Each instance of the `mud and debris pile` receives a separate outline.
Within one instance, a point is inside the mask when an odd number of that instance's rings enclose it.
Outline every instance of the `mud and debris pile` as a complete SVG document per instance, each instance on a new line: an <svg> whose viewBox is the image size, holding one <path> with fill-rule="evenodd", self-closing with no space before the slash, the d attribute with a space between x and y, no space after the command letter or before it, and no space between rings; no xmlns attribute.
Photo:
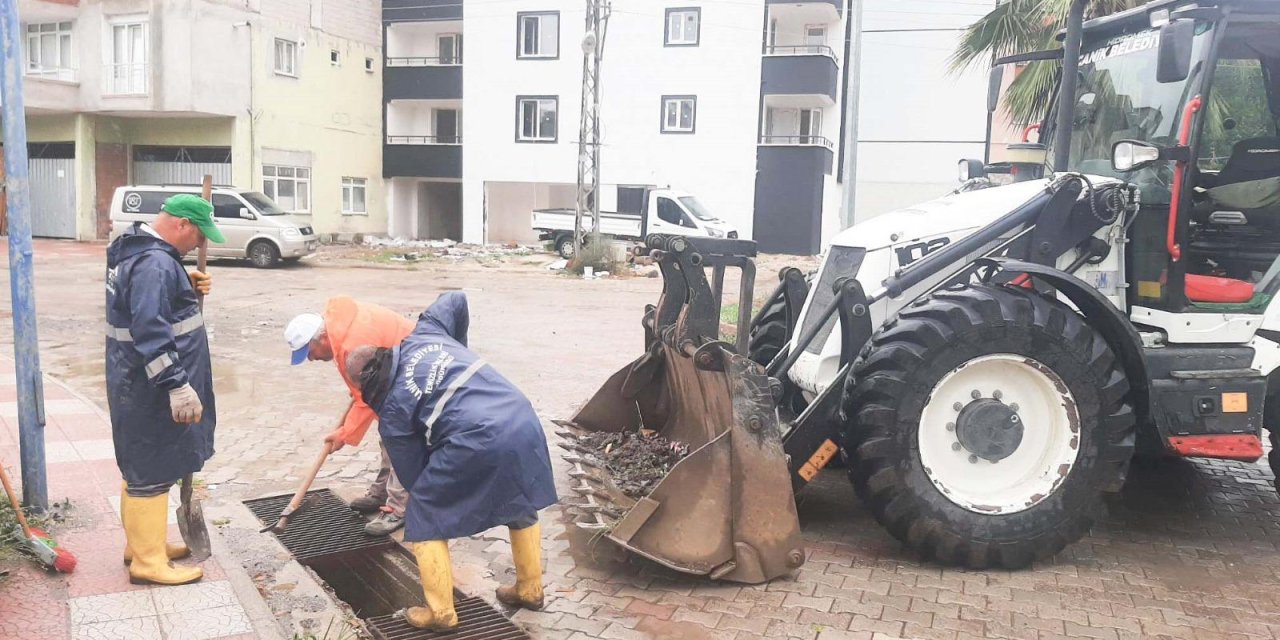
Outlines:
<svg viewBox="0 0 1280 640"><path fill-rule="evenodd" d="M616 433L596 432L588 434L581 439L581 443L591 451L591 455L599 460L608 471L616 486L629 497L636 499L648 495L675 465L689 453L689 445L667 439L647 429L637 432L624 432Z"/></svg>

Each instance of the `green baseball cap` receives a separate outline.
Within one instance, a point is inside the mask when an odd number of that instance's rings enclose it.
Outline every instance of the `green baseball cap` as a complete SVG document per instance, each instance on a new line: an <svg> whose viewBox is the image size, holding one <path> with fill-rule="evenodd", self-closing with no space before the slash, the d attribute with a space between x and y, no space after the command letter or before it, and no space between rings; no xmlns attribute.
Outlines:
<svg viewBox="0 0 1280 640"><path fill-rule="evenodd" d="M162 205L162 211L176 217L184 218L196 225L207 239L216 243L222 243L226 240L214 223L212 215L213 207L210 202L194 194L178 194L168 198Z"/></svg>

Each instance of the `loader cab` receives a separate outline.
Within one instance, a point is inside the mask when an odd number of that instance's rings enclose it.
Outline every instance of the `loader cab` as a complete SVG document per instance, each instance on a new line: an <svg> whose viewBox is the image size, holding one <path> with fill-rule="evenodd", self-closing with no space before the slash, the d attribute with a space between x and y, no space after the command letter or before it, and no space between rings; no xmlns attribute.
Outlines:
<svg viewBox="0 0 1280 640"><path fill-rule="evenodd" d="M1128 305L1163 313L1190 312L1260 314L1280 287L1280 142L1280 8L1273 3L1242 2L1180 10L1174 3L1153 3L1128 12L1086 23L1077 78L1068 166L1058 169L1124 180L1140 188L1141 210L1131 223L1126 261Z"/></svg>

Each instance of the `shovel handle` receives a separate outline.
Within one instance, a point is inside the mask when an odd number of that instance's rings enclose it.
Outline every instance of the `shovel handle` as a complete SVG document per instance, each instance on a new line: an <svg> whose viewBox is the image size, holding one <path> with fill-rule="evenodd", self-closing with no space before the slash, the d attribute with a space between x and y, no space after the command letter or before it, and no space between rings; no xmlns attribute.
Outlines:
<svg viewBox="0 0 1280 640"><path fill-rule="evenodd" d="M0 464L0 479L10 504L14 511L18 522L23 532L27 539L32 538L30 528L23 512L22 507L11 484L10 480L4 469L2 461Z"/></svg>
<svg viewBox="0 0 1280 640"><path fill-rule="evenodd" d="M197 270L203 273L207 273L207 239L202 232L197 251ZM212 176L207 174L203 177L202 188L202 198L211 203L212 180ZM204 295L197 291L198 305L201 311L203 311Z"/></svg>
<svg viewBox="0 0 1280 640"><path fill-rule="evenodd" d="M310 471L301 484L286 508L285 512L281 515L289 515L299 507L317 475L320 469L331 453L330 447L326 442L320 455L316 458Z"/></svg>

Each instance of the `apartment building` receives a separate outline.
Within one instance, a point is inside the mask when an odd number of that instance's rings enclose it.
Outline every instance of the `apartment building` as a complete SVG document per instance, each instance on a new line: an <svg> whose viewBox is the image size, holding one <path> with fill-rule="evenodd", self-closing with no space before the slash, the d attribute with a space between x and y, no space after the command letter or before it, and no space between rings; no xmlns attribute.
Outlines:
<svg viewBox="0 0 1280 640"><path fill-rule="evenodd" d="M109 203L115 187L132 183L197 183L208 173L216 182L266 192L287 210L309 217L319 233L385 233L387 226L382 177L382 52L381 5L375 0L20 0L20 13L26 35L24 93L30 143L34 233L39 236L83 239L104 238L109 232Z"/></svg>
<svg viewBox="0 0 1280 640"><path fill-rule="evenodd" d="M605 185L668 185L694 193L714 214L731 222L766 251L813 254L840 228L843 158L843 110L852 28L844 0L613 0L603 52L601 181ZM388 182L391 235L416 238L452 238L472 242L532 241L531 209L574 206L584 19L582 0L384 0L385 46L384 94L386 129L383 170ZM859 217L867 217L953 188L956 160L981 153L984 77L980 72L949 77L944 60L964 27L995 3L978 0L864 0L863 105L872 105L860 112Z"/></svg>

